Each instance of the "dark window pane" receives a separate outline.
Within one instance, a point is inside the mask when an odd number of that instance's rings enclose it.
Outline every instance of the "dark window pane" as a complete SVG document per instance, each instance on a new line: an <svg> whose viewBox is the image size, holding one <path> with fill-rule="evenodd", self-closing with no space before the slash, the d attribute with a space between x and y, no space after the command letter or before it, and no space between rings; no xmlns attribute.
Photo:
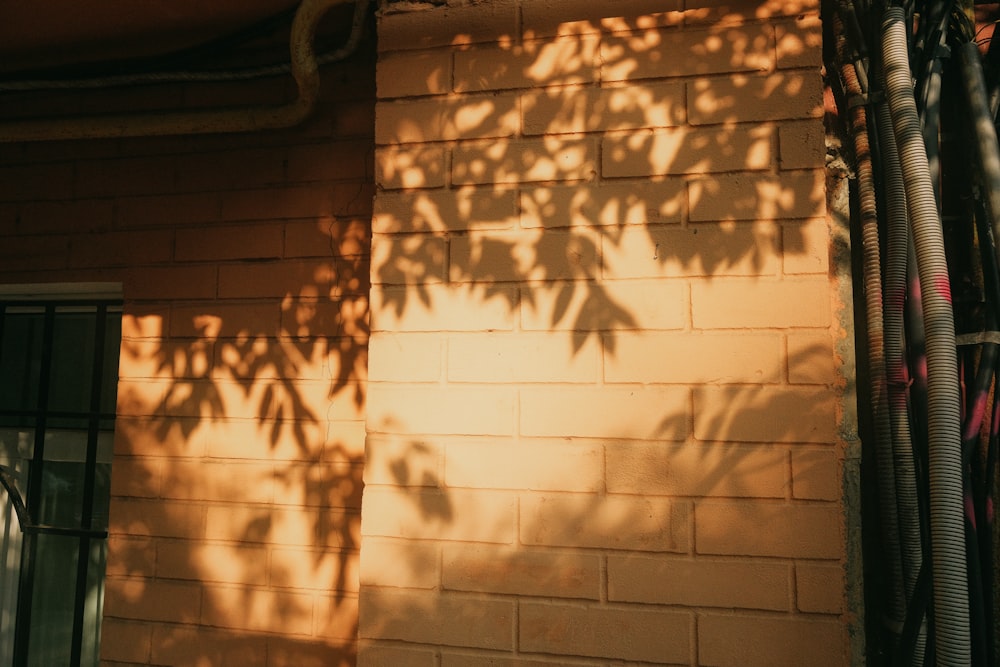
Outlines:
<svg viewBox="0 0 1000 667"><path fill-rule="evenodd" d="M0 375L4 380L0 385L0 410L35 410L38 405L39 383L42 355L44 320L44 313L36 309L8 309L4 318L0 348Z"/></svg>
<svg viewBox="0 0 1000 667"><path fill-rule="evenodd" d="M68 664L71 651L79 543L79 538L40 534L37 538L37 546L32 601L31 623L29 645L29 666L48 667Z"/></svg>
<svg viewBox="0 0 1000 667"><path fill-rule="evenodd" d="M87 312L78 312L74 309L57 309L54 324L48 410L58 412L85 412L90 410L90 402L95 343L96 311L92 308Z"/></svg>
<svg viewBox="0 0 1000 667"><path fill-rule="evenodd" d="M100 409L102 413L111 414L115 413L121 336L121 312L108 312L107 317L104 344L103 368Z"/></svg>

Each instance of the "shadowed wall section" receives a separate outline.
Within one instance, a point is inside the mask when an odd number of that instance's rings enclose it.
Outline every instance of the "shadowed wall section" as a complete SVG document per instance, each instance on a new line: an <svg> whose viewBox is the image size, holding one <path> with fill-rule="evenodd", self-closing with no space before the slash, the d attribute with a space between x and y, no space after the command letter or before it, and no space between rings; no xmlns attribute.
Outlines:
<svg viewBox="0 0 1000 667"><path fill-rule="evenodd" d="M752 667L848 665L851 618L845 603L846 533L842 489L844 380L836 350L849 311L838 300L825 191L820 22L815 2L500 1L433 7L393 3L380 15L376 123L376 184L372 260L372 326L362 538L359 664L365 667L630 664Z"/></svg>
<svg viewBox="0 0 1000 667"><path fill-rule="evenodd" d="M374 39L366 47L349 61L322 70L323 91L317 116L295 130L240 135L3 145L0 154L0 283L112 281L122 283L125 297L101 664L300 667L354 664L357 625L358 559L368 327L369 232L372 203ZM156 87L74 94L23 94L0 100L7 115L99 111L277 103L295 93L291 82L280 79L254 83Z"/></svg>

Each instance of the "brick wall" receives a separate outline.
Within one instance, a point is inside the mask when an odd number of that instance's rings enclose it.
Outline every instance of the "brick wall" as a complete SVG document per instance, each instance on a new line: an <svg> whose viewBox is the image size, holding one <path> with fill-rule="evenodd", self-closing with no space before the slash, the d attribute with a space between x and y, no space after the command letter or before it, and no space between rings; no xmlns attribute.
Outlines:
<svg viewBox="0 0 1000 667"><path fill-rule="evenodd" d="M848 665L851 610L845 602L846 525L841 493L845 447L841 434L844 383L835 349L843 332L825 201L820 28L817 3L498 0L445 7L390 6L380 15L376 123L376 183L372 260L372 323L361 569L361 666L607 665L610 659L640 664L743 666Z"/></svg>
<svg viewBox="0 0 1000 667"><path fill-rule="evenodd" d="M363 450L372 170L374 55L370 49L350 62L324 70L321 108L313 120L294 130L242 135L0 145L0 283L121 281L125 297L102 648L103 665L354 665L357 613L359 528ZM284 80L243 86L165 87L122 93L12 96L3 100L4 113L28 114L67 109L81 113L161 104L168 108L275 102L294 93Z"/></svg>

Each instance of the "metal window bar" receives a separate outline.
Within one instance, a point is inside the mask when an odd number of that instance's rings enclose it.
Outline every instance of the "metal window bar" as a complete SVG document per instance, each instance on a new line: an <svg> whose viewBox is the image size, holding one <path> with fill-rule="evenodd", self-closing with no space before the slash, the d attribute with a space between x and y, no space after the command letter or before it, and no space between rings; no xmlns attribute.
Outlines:
<svg viewBox="0 0 1000 667"><path fill-rule="evenodd" d="M15 509L23 537L20 580L14 633L13 656L15 665L28 665L34 582L39 535L56 535L77 538L77 566L73 622L70 651L70 665L81 665L85 626L85 612L89 575L91 545L93 541L106 539L108 532L93 527L98 446L102 423L113 422L115 414L101 411L108 314L121 305L119 301L94 301L74 300L70 302L16 302L16 309L35 306L44 309L41 364L36 408L23 410L0 409L0 417L30 418L34 425L34 444L29 467L26 504L16 486L16 479L0 467L0 485L5 488ZM32 515L33 508L40 508L45 455L45 443L48 421L60 418L85 419L87 424L87 440L80 528L37 523ZM95 307L94 342L89 407L85 412L48 411L52 370L52 357L57 308L68 304ZM0 340L3 340L8 304L0 302Z"/></svg>

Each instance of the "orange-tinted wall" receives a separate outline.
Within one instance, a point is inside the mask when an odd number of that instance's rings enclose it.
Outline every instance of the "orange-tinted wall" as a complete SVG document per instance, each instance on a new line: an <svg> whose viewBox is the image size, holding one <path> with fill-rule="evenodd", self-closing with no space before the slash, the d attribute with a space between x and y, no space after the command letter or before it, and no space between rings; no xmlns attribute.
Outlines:
<svg viewBox="0 0 1000 667"><path fill-rule="evenodd" d="M845 383L836 350L845 335L825 194L820 25L817 2L494 1L430 8L400 4L380 15L367 455L363 506L359 664L366 667L441 666L661 664L750 667L850 665L852 611L845 601L848 531L842 492Z"/></svg>
<svg viewBox="0 0 1000 667"><path fill-rule="evenodd" d="M818 6L809 0L734 3L667 0L493 0L437 7L416 3L386 4L378 20L379 56L325 70L322 109L302 129L246 135L0 145L0 283L113 281L123 283L125 311L103 647L106 665L353 665L358 634L361 666L634 665L851 665L854 613L845 591L860 569L848 556L851 508L843 500L847 386L837 351L846 321L826 206ZM133 93L0 98L6 114L267 101L290 91L264 86L164 87Z"/></svg>
<svg viewBox="0 0 1000 667"><path fill-rule="evenodd" d="M324 69L322 105L314 119L294 130L236 135L0 145L0 283L109 281L122 283L125 302L102 647L103 665L303 666L354 665L358 596L358 554L363 452L372 170L374 53L369 47L349 62ZM189 108L252 103L278 103L295 93L288 80L243 85L177 86L86 94L11 94L0 101L5 114L87 113L144 107Z"/></svg>

